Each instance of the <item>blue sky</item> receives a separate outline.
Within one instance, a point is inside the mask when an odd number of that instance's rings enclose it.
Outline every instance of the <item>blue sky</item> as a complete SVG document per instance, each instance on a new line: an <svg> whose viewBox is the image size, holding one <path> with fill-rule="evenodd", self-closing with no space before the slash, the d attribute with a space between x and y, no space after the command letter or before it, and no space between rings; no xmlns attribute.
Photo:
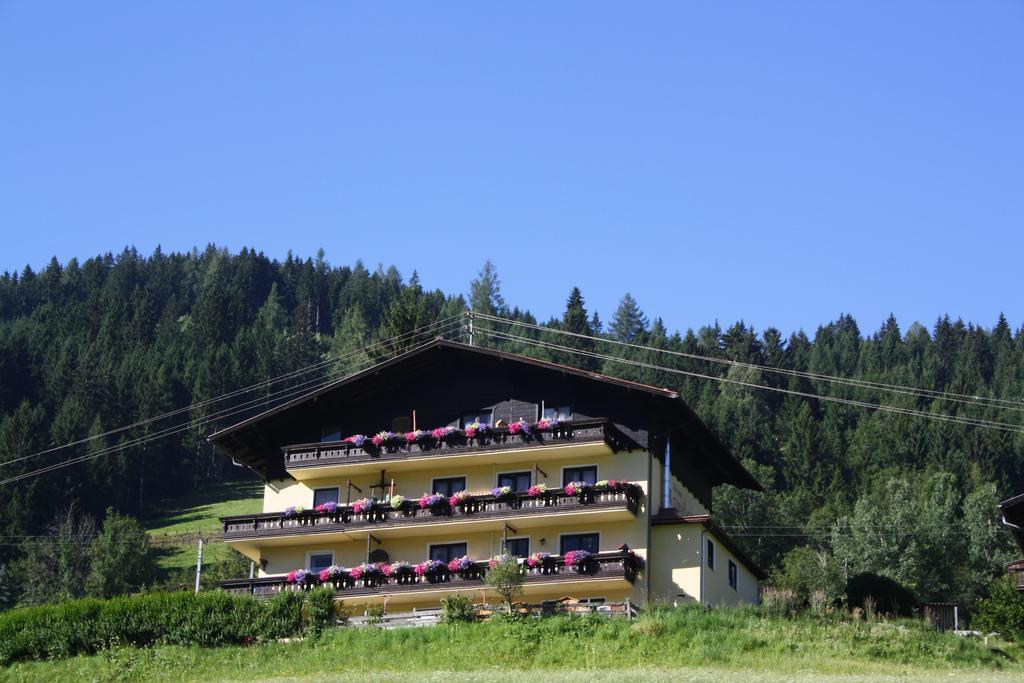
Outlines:
<svg viewBox="0 0 1024 683"><path fill-rule="evenodd" d="M395 264L406 278L417 269L425 286L463 292L485 259L495 261L507 300L544 317L560 313L574 284L606 320L626 290L673 329L743 319L759 328L808 329L850 311L866 332L876 329L891 310L905 326L947 313L990 326L1002 310L1016 327L1024 321L1020 258L1024 250L1024 3L1010 0L978 2L518 3L289 3L249 2L0 3L0 271L124 248L182 250L212 242L235 249L247 244L278 258L324 249L331 263Z"/></svg>

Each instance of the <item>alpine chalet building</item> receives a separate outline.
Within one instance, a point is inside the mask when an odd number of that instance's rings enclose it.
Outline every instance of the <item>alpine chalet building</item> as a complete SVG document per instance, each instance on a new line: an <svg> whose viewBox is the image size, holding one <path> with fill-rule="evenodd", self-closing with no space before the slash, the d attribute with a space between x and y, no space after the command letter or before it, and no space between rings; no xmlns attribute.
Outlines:
<svg viewBox="0 0 1024 683"><path fill-rule="evenodd" d="M525 574L523 601L534 604L569 597L589 603L615 602L725 605L757 602L762 573L717 526L712 515L712 489L722 483L760 491L758 483L674 392L542 361L439 339L216 433L211 439L221 450L265 479L263 513L222 518L224 541L254 562L256 576L223 582L225 591L266 595L318 585L330 585L347 607L384 606L389 612L438 606L444 596L459 592L479 603L499 601L482 581L491 559L504 554L519 558Z"/></svg>

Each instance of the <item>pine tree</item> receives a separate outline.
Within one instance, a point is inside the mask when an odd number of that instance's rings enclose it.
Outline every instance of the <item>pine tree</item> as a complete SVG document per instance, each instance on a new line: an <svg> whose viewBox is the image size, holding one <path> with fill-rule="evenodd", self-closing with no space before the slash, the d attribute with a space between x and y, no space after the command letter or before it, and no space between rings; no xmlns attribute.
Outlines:
<svg viewBox="0 0 1024 683"><path fill-rule="evenodd" d="M631 294L627 292L622 298L610 324L609 331L611 338L622 342L634 343L639 337L647 331L648 320Z"/></svg>

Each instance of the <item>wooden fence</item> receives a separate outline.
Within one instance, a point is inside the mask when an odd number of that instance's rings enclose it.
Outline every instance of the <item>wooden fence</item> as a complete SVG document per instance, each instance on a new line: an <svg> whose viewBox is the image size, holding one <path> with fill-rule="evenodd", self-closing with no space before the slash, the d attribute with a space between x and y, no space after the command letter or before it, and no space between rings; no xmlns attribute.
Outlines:
<svg viewBox="0 0 1024 683"><path fill-rule="evenodd" d="M521 605L516 608L520 615L535 618L563 614L568 614L581 616L596 615L601 617L635 619L638 613L636 605L630 601L618 602L584 603L571 600L531 605ZM442 610L438 608L430 608L376 615L366 613L348 618L347 625L355 627L370 626L387 629L430 626L441 623ZM502 606L483 605L477 607L477 620L484 621L505 610Z"/></svg>

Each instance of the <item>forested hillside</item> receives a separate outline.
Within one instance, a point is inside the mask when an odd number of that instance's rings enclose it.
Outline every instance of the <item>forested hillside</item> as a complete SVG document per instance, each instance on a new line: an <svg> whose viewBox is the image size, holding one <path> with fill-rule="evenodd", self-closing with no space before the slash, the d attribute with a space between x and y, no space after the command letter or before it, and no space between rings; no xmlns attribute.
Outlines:
<svg viewBox="0 0 1024 683"><path fill-rule="evenodd" d="M469 297L424 289L415 274L404 280L394 268L336 267L319 258L277 261L249 249L234 255L210 246L202 252L140 255L135 250L5 275L0 280L0 481L81 456L78 464L0 485L0 563L10 563L72 503L80 513L101 517L108 506L138 516L152 502L205 483L246 476L203 437L246 413L220 414L243 401L250 412L324 377L335 377L442 333L465 334L465 308L526 323L522 326L477 318L475 342L681 390L684 398L764 483L767 494L717 490L716 511L732 534L785 584L800 592L841 591L845 577L869 571L895 579L924 599L973 599L1009 557L1009 543L998 526L994 503L1024 485L1024 331L1001 318L981 325L943 318L928 327L889 320L864 332L850 315L786 338L776 328L756 331L741 322L678 332L667 330L659 318L648 319L628 294L605 325L576 289L569 293L563 317L539 323L524 309L505 304L489 263L467 288ZM319 362L318 369L217 403L202 402ZM105 432L178 409L174 416L110 435ZM559 332L602 337L679 354L604 343ZM949 415L987 420L999 425L977 426L948 421ZM184 423L189 428L161 439L139 439ZM39 451L94 436L82 444L28 458ZM890 405L903 412L881 411L843 401ZM808 373L860 380L843 384L810 377ZM126 447L86 459L120 443Z"/></svg>

